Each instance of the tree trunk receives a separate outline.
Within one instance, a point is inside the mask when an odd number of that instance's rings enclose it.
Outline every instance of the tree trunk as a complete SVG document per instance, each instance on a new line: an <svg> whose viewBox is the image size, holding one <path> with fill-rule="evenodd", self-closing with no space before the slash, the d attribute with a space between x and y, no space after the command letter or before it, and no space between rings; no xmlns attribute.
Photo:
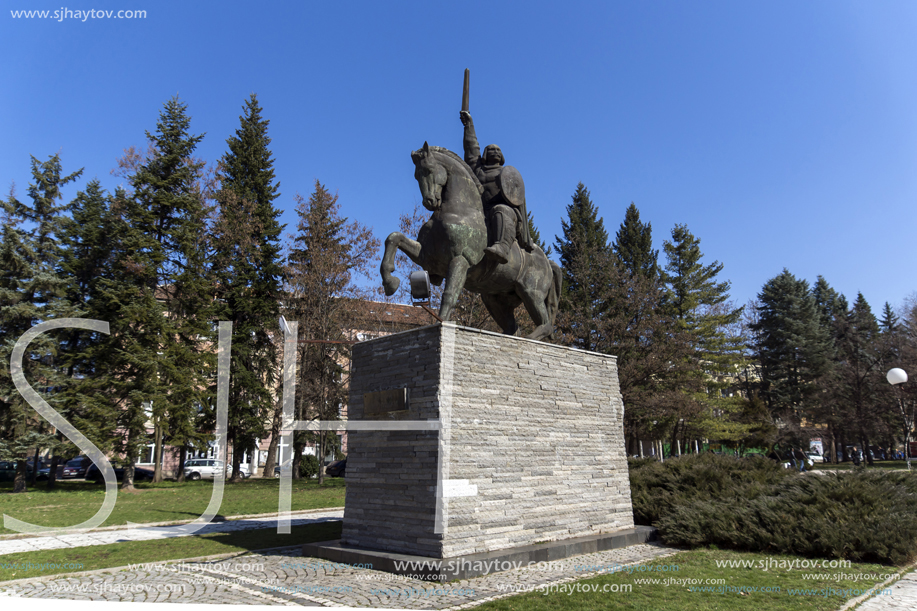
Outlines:
<svg viewBox="0 0 917 611"><path fill-rule="evenodd" d="M269 478L273 476L276 465L276 454L279 441L282 421L282 411L283 409L282 400L278 400L275 406L270 439L269 446L267 451L268 455L261 476L263 478Z"/></svg>
<svg viewBox="0 0 917 611"><path fill-rule="evenodd" d="M233 445L232 464L232 475L229 481L231 483L238 483L243 480L240 467L241 465L241 461L244 451L241 447L237 449L235 444Z"/></svg>
<svg viewBox="0 0 917 611"><path fill-rule="evenodd" d="M27 492L28 477L27 474L27 465L25 460L20 459L17 464L16 472L14 478L14 487L13 492L16 493Z"/></svg>
<svg viewBox="0 0 917 611"><path fill-rule="evenodd" d="M184 472L184 468L186 460L187 454L187 446L183 445L180 449L179 456L179 461L177 479L176 477L178 483L182 483L185 481Z"/></svg>
<svg viewBox="0 0 917 611"><path fill-rule="evenodd" d="M46 487L47 490L54 490L56 487L56 472L60 461L60 457L55 453L52 457L49 469L49 475Z"/></svg>
<svg viewBox="0 0 917 611"><path fill-rule="evenodd" d="M33 458L33 466L31 478L31 482L32 487L35 487L38 471L40 467L39 459L40 455L40 448L36 447L35 452Z"/></svg>
<svg viewBox="0 0 917 611"><path fill-rule="evenodd" d="M121 488L124 491L131 492L135 490L134 485L134 478L135 460L132 458L128 464L124 468L124 473Z"/></svg>
<svg viewBox="0 0 917 611"><path fill-rule="evenodd" d="M317 472L319 486L323 485L324 481L324 473L325 443L324 445L326 431L322 431L319 435L319 448L318 452L319 456L318 465L318 474Z"/></svg>
<svg viewBox="0 0 917 611"><path fill-rule="evenodd" d="M155 428L154 453L154 470L153 483L158 483L163 481L162 466L162 427L157 424Z"/></svg>
<svg viewBox="0 0 917 611"><path fill-rule="evenodd" d="M864 459L869 466L874 466L874 459L871 452L869 439L867 435L863 435L863 445Z"/></svg>
<svg viewBox="0 0 917 611"><path fill-rule="evenodd" d="M679 430L679 424L680 423L676 422L673 429L670 446L670 456L674 456L674 452L676 447L676 442Z"/></svg>
<svg viewBox="0 0 917 611"><path fill-rule="evenodd" d="M304 447L304 442L300 434L294 434L293 447L292 449L293 453L291 464L292 474L292 478L296 480L300 479L300 466L302 455L302 451Z"/></svg>

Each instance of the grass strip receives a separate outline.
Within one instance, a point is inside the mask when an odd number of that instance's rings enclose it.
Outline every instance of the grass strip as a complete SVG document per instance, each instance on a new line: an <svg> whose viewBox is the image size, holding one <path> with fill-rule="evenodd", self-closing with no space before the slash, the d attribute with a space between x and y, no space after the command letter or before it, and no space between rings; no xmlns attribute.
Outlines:
<svg viewBox="0 0 917 611"><path fill-rule="evenodd" d="M643 569L628 567L623 570L549 588L489 602L477 607L476 611L662 611L710 611L726 609L740 611L832 611L869 588L886 580L888 574L897 572L898 568L883 565L859 563L841 568L800 568L813 559L709 549L684 552L640 565ZM652 571L650 567L669 567L666 571Z"/></svg>
<svg viewBox="0 0 917 611"><path fill-rule="evenodd" d="M63 527L76 525L92 517L100 508L104 499L104 486L87 482L60 482L55 490L48 491L41 485L24 493L12 493L12 482L0 483L0 512L18 519L43 526ZM137 491L131 493L119 492L113 512L102 526L124 525L128 522L141 523L173 521L191 521L203 514L209 502L213 488L213 481L171 482L137 484ZM251 478L235 484L226 483L219 513L223 515L245 515L277 512L279 499L279 479ZM343 478L327 478L323 486L319 486L316 480L293 480L291 507L294 511L344 506L345 486ZM0 534L11 534L16 532L0 527Z"/></svg>
<svg viewBox="0 0 917 611"><path fill-rule="evenodd" d="M133 541L104 545L52 550L25 552L0 556L0 582L27 578L86 571L145 563L175 560L236 552L241 553L253 550L295 545L341 538L341 521L324 523L292 526L290 534L277 534L276 527L227 533L216 533L199 536L194 535L153 541ZM47 565L80 564L79 568L61 568Z"/></svg>

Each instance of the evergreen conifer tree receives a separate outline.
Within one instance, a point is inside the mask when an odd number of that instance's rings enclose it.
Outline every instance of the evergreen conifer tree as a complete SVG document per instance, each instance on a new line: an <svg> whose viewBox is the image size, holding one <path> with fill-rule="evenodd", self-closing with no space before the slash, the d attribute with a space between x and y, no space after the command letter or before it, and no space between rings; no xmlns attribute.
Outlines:
<svg viewBox="0 0 917 611"><path fill-rule="evenodd" d="M193 152L204 135L189 135L190 119L186 114L187 106L173 97L163 107L154 133L145 133L151 144L151 154L137 165L129 177L134 192L124 200L124 219L131 229L124 237L122 256L131 275L120 280L137 282L137 301L149 306L147 310L133 312L138 354L154 374L145 398L136 393L130 399L132 411L138 409L137 403L145 405L154 428L154 460L157 478L161 478L161 452L170 421L194 419L200 407L200 387L206 387L214 362L211 343L215 335L209 323L212 316L212 281L207 279L208 271L204 265L206 208L200 186L204 163L193 159ZM124 450L129 464L122 485L128 489L133 486L133 466L146 443L146 432L139 415L131 418Z"/></svg>
<svg viewBox="0 0 917 611"><path fill-rule="evenodd" d="M573 337L575 346L587 350L596 350L600 341L597 322L602 317L605 304L601 298L611 280L610 269L594 262L611 252L603 222L591 200L589 190L580 182L567 209L567 220L561 220L563 237L555 236L555 247L564 271L563 292L559 310L567 314L570 324L569 334ZM611 263L612 257L604 257Z"/></svg>
<svg viewBox="0 0 917 611"><path fill-rule="evenodd" d="M845 432L848 428L849 418L844 405L838 402L834 393L837 385L839 368L841 357L838 350L838 342L845 326L848 306L846 298L833 289L820 274L812 288L812 294L820 323L829 338L828 358L825 371L816 383L822 390L814 399L813 417L816 422L827 425L829 441L826 451L830 457L836 457L838 448L846 456Z"/></svg>
<svg viewBox="0 0 917 611"><path fill-rule="evenodd" d="M624 267L631 274L639 274L652 278L658 276L658 251L652 250L652 230L651 223L641 223L639 211L632 201L625 212L625 219L618 230L613 246L613 250Z"/></svg>
<svg viewBox="0 0 917 611"><path fill-rule="evenodd" d="M273 413L274 429L265 471L270 477L273 473L274 451L280 421L281 405L272 403L271 391L277 384L278 348L272 338L278 331L282 282L282 263L280 237L283 227L277 220L281 212L273 205L279 195L279 185L276 181L267 132L269 121L263 118L256 96L252 94L245 104L239 127L227 141L229 151L220 159L220 188L217 198L220 208L220 226L215 243L219 292L225 306L220 318L233 322L233 355L231 373L229 411L229 438L233 448L233 482L240 478L239 466L244 451L254 450L259 439L268 435L263 423Z"/></svg>
<svg viewBox="0 0 917 611"><path fill-rule="evenodd" d="M287 310L291 320L298 320L300 338L307 341L299 345L296 414L297 420L337 420L346 401L346 370L344 365L349 358L349 346L347 342L347 317L350 300L355 295L354 274L366 275L380 245L369 229L342 216L336 195L332 196L320 182L316 180L315 189L309 201L297 196L299 220L285 274L288 295ZM324 431L315 434L321 461L336 441L336 437ZM301 450L310 434L297 433L294 438L293 474L297 477ZM320 468L318 481L323 482L324 473Z"/></svg>
<svg viewBox="0 0 917 611"><path fill-rule="evenodd" d="M733 308L729 301L730 281L717 282L717 277L723 269L723 264L717 261L707 265L701 264L700 240L689 231L686 225L676 225L672 231L672 242L664 242L667 263L661 277L667 285L665 309L673 316L679 328L691 338L694 353L690 359L694 367L694 373L706 388L707 393L698 395L698 399L707 407L707 416L704 426L696 425L698 436L724 439L724 427L729 428L728 434L737 440L743 438L750 426L730 420L730 415L740 418L745 405L740 401L727 401L721 398L733 379L743 368L745 337L736 329L744 308ZM714 416L714 410L722 416Z"/></svg>
<svg viewBox="0 0 917 611"><path fill-rule="evenodd" d="M831 348L831 338L821 323L814 299L805 280L797 279L785 268L782 273L766 283L758 297L758 321L752 324L754 354L761 367L762 397L772 416L788 425L784 436L798 433L800 424L819 389L814 383L827 371Z"/></svg>
<svg viewBox="0 0 917 611"><path fill-rule="evenodd" d="M878 323L862 293L858 293L857 298L847 314L838 343L840 360L835 391L835 399L845 410L848 416L847 427L863 450L866 460L872 465L873 459L867 450L875 438L883 432L881 425L883 420L894 419L895 413L887 410L890 406L880 401L881 392L885 390L886 383L882 369L886 360L880 336Z"/></svg>
<svg viewBox="0 0 917 611"><path fill-rule="evenodd" d="M883 308L882 317L879 323L882 333L894 333L900 325L900 319L894 311L889 303L885 301Z"/></svg>
<svg viewBox="0 0 917 611"><path fill-rule="evenodd" d="M30 202L20 202L12 193L3 206L5 219L0 257L0 362L9 363L14 346L22 334L38 323L75 314L67 299L67 281L58 273L62 256L61 237L63 226L61 187L79 177L83 170L62 177L59 155L53 155L45 163L31 157L33 181L28 190ZM9 368L0 367L0 456L21 461L15 477L14 492L26 491L26 453L41 448L56 448L57 442L54 436L45 430L45 422L25 400L14 386ZM61 409L60 395L66 382L60 363L61 333L41 335L30 344L22 364L26 379L54 407Z"/></svg>
<svg viewBox="0 0 917 611"><path fill-rule="evenodd" d="M727 328L740 320L744 307L732 308L729 304L729 290L731 285L729 281L717 282L716 278L723 269L723 264L717 261L705 266L699 261L703 256L699 247L700 241L688 229L686 225L676 225L672 232L672 242L665 241L664 249L668 259L662 278L668 286L667 295L667 305L676 319L683 328L694 336L697 343L700 358L719 361L722 356L734 355L739 350L742 338L728 335Z"/></svg>
<svg viewBox="0 0 917 611"><path fill-rule="evenodd" d="M68 302L82 316L90 318L90 304L99 297L99 281L110 276L113 228L110 221L111 198L104 190L98 180L92 180L71 202L69 208L72 217L66 219L62 241L65 246L60 266L62 276L68 280ZM88 378L107 378L110 373L97 367L90 357L94 348L103 336L97 333L73 329L61 330L65 343L64 364L67 376L71 381L61 397L68 415L68 420L102 451L110 451L116 417L109 404L100 410L100 405L84 393ZM70 444L65 442L60 458L71 458L78 451ZM54 487L55 462L59 457L54 454L47 487Z"/></svg>

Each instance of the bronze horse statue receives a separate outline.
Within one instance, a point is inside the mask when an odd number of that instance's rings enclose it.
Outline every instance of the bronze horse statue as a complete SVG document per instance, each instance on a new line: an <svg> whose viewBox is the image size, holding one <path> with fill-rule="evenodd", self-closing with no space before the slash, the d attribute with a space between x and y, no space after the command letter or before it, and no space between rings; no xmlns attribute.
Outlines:
<svg viewBox="0 0 917 611"><path fill-rule="evenodd" d="M432 217L421 227L416 242L395 231L386 238L381 272L385 293L390 296L399 288L400 280L393 275L395 252L399 249L430 274L431 280L437 286L446 281L439 314L443 320L449 320L459 294L463 287L480 295L489 313L505 334L513 335L518 330L514 312L521 302L537 327L528 337L539 341L552 335L562 283L562 270L536 245L532 252L526 252L514 241L506 264L484 256L488 233L481 200L483 187L466 162L450 150L426 144L411 154L425 209L432 211Z"/></svg>

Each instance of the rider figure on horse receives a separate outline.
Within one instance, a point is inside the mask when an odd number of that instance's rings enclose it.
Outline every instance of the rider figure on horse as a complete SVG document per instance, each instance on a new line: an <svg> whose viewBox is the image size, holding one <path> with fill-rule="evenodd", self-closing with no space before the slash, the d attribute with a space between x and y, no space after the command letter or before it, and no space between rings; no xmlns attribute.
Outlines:
<svg viewBox="0 0 917 611"><path fill-rule="evenodd" d="M513 241L518 238L520 246L530 252L535 248L529 232L523 183L518 171L511 166L503 167L505 162L502 152L496 144L485 146L483 158L480 154L480 149L470 112L462 110L459 115L464 127L463 143L465 160L472 169L484 188L482 196L482 203L490 235L485 252L501 263L507 263Z"/></svg>

